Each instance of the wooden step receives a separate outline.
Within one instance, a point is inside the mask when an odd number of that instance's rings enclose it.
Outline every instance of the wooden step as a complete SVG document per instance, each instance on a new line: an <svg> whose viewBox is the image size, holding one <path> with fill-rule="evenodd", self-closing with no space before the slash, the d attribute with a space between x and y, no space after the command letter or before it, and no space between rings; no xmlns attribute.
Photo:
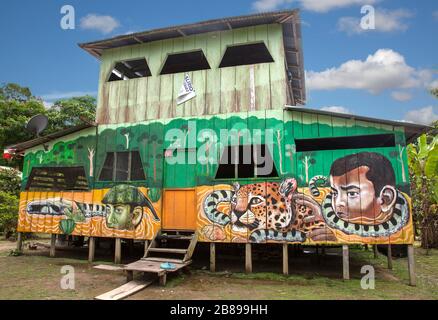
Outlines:
<svg viewBox="0 0 438 320"><path fill-rule="evenodd" d="M148 252L157 252L170 253L185 254L187 253L187 249L183 249L169 248L149 248Z"/></svg>
<svg viewBox="0 0 438 320"><path fill-rule="evenodd" d="M141 260L146 261L152 261L161 262L166 263L164 262L177 263L183 263L185 262L181 259L164 258L162 257L150 257L146 258L142 258Z"/></svg>

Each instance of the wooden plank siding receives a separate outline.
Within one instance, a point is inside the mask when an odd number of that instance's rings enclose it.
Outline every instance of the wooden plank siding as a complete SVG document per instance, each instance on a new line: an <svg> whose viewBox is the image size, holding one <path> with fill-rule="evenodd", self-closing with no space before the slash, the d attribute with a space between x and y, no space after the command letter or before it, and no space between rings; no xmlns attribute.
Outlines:
<svg viewBox="0 0 438 320"><path fill-rule="evenodd" d="M225 114L250 110L281 109L287 103L285 61L281 24L274 24L235 29L228 31L214 32L129 46L120 48L105 50L102 56L98 94L96 122L100 124L133 123L147 120L172 118L176 117L210 115L221 113ZM196 92L196 97L181 105L176 106L176 99L183 82L184 73L160 75L160 70L169 54L189 51L202 49L212 69L188 72ZM259 42L263 40L275 62L222 68L218 68L226 48L230 45ZM107 82L110 73L116 62L145 57L153 76L122 81Z"/></svg>

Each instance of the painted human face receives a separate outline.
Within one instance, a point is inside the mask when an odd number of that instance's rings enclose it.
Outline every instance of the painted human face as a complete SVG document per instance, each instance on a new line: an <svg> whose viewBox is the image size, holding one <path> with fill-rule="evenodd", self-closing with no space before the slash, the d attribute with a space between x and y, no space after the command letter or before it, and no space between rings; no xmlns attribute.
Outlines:
<svg viewBox="0 0 438 320"><path fill-rule="evenodd" d="M110 210L109 209L109 214L107 216L107 225L109 228L122 229L129 229L131 225L132 217L132 215L130 211L130 205L124 204L120 204L116 205L108 205Z"/></svg>
<svg viewBox="0 0 438 320"><path fill-rule="evenodd" d="M367 166L361 166L350 171L340 176L330 176L330 182L333 196L332 201L333 209L342 220L356 222L362 222L364 224L373 223L373 219L378 216L381 211L381 204L379 200L375 195L375 191L373 183L367 179L366 174L369 169Z"/></svg>

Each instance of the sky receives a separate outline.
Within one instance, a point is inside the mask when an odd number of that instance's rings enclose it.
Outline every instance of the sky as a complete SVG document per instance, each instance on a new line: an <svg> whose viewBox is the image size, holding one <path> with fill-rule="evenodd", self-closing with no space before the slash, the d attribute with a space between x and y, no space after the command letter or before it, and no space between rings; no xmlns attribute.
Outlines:
<svg viewBox="0 0 438 320"><path fill-rule="evenodd" d="M438 87L438 0L413 1L409 0L229 0L214 1L196 0L174 1L107 0L79 1L53 0L49 1L15 0L2 3L0 13L0 83L14 82L30 88L35 96L40 97L49 105L58 99L87 94L96 95L99 75L99 61L81 49L77 44L145 30L218 18L286 9L301 8L304 66L306 71L307 107L348 113L384 119L428 123L438 119L438 100L429 94L430 87ZM60 24L66 12L61 10L66 5L74 7L74 29L63 29ZM374 29L369 17L374 11Z"/></svg>

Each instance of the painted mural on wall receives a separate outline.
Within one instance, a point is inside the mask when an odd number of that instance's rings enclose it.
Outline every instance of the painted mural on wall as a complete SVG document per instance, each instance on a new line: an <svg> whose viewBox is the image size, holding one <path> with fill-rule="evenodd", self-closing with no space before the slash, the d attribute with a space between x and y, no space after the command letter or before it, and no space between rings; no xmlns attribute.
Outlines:
<svg viewBox="0 0 438 320"><path fill-rule="evenodd" d="M329 177L316 176L311 179L308 187L298 188L295 178L287 178L279 183L274 182L226 185L220 185L213 188L206 186L198 188L198 226L201 236L201 241L250 242L260 243L269 242L314 243L379 243L412 243L413 237L410 198L395 187L395 173L390 161L381 154L372 152L363 152L339 158L332 163ZM329 186L319 187L319 185L327 182Z"/></svg>
<svg viewBox="0 0 438 320"><path fill-rule="evenodd" d="M152 239L160 228L160 214L161 202L155 198L155 202L149 199L149 190L124 184L120 184L109 189L97 190L90 192L21 192L18 231L27 232L40 232L89 236L114 237L119 237L137 239Z"/></svg>
<svg viewBox="0 0 438 320"><path fill-rule="evenodd" d="M304 113L276 110L207 117L170 119L165 121L146 121L141 123L99 126L52 142L48 150L38 147L28 151L25 157L23 188L21 196L19 231L57 233L143 239L151 239L161 226L162 200L166 190L188 189L196 190L196 199L192 209L202 241L247 242L287 242L306 243L329 242L372 243L376 241L400 243L412 242L413 236L409 204L407 175L403 132L393 127L375 126L354 120L318 116L317 121ZM253 180L249 179L218 181L215 176L219 165L209 160L220 155L214 147L215 137L220 137L222 128L230 131L231 137L227 143L233 145L245 143L245 131L260 130L260 144L266 143L268 129L273 130L272 141L269 151L278 174L278 179ZM374 156L357 150L328 150L312 152L295 152L295 138L377 134L392 133L396 136L396 147L375 149ZM87 191L24 190L31 173L35 167L82 167ZM116 158L119 153L130 153L130 157L138 160L138 179L129 181L114 177L110 180L101 179L106 160L112 153ZM178 153L178 148L186 159L194 149L195 154L204 151L206 157L193 163L171 163L167 162ZM120 195L123 188L139 193L124 198ZM173 129L179 129L180 136L167 135ZM110 171L119 170L115 164Z"/></svg>

